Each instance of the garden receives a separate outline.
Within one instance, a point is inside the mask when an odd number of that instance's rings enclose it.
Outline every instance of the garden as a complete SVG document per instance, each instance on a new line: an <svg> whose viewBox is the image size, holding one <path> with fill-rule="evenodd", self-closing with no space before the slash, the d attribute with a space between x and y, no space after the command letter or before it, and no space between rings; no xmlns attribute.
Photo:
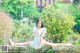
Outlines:
<svg viewBox="0 0 80 53"><path fill-rule="evenodd" d="M47 29L47 33L45 37L44 38L46 41L54 43L71 43L76 46L72 49L64 50L65 49L61 50L54 50L50 47L48 46L44 46L40 49L36 49L29 47L19 47L15 46L17 47L11 47L10 45L8 52L6 53L80 53L80 4L79 4L80 2L67 3L55 2L55 4L51 5L47 5L42 9L41 9L35 6L37 5L33 3L36 1L32 0L12 0L14 1L10 0L3 0L1 5L0 8L0 53L5 53L3 52L2 52L1 47L2 45L6 45L10 44L9 42L9 38L11 38L13 42L24 42L29 41L29 39L32 35L33 31L33 27L37 25L36 24L37 19L42 19L44 23L44 25ZM39 11L42 10L41 12ZM34 39L33 37L32 39Z"/></svg>

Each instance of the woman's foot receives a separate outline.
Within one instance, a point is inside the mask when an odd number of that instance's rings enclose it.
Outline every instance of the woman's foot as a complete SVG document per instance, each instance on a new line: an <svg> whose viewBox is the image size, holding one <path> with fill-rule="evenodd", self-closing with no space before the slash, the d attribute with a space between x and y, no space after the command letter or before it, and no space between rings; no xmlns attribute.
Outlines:
<svg viewBox="0 0 80 53"><path fill-rule="evenodd" d="M10 38L9 37L9 41L12 46L14 46L14 44Z"/></svg>
<svg viewBox="0 0 80 53"><path fill-rule="evenodd" d="M54 47L57 45L53 43L52 44L51 46Z"/></svg>
<svg viewBox="0 0 80 53"><path fill-rule="evenodd" d="M52 47L54 49L58 47L58 44L54 43L53 42Z"/></svg>

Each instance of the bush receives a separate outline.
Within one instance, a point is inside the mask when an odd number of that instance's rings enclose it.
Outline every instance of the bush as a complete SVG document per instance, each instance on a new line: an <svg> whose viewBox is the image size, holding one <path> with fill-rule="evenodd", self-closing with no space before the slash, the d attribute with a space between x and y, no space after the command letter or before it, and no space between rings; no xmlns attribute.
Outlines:
<svg viewBox="0 0 80 53"><path fill-rule="evenodd" d="M14 24L12 19L9 15L4 12L0 12L0 37L4 38L4 41L6 41L9 39L7 38L11 36L13 31L14 31ZM5 43L7 42L3 42Z"/></svg>
<svg viewBox="0 0 80 53"><path fill-rule="evenodd" d="M43 10L42 15L42 17L45 21L46 24L45 24L48 30L47 31L47 37L51 40L53 41L51 42L67 42L69 40L70 36L68 35L73 35L74 31L73 33L73 28L75 24L76 24L74 20L75 20L75 16L71 16L73 15L71 13L67 13L70 11L66 12L67 9L66 8L62 8L62 11L61 8L57 6L57 8L54 6L48 6Z"/></svg>
<svg viewBox="0 0 80 53"><path fill-rule="evenodd" d="M32 34L33 29L32 31L33 26L29 24L30 23L26 21L22 22L17 20L14 20L15 26L15 30L13 34L13 38L15 42L23 42L28 41L29 37L33 35Z"/></svg>
<svg viewBox="0 0 80 53"><path fill-rule="evenodd" d="M77 7L76 5L76 9L74 14L76 17L75 21L76 21L77 24L74 26L74 31L79 33L80 35L80 3Z"/></svg>

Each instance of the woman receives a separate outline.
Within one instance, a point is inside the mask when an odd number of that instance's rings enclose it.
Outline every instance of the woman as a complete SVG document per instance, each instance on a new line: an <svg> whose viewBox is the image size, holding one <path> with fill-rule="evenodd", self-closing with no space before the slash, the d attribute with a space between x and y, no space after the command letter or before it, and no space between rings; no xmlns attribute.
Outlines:
<svg viewBox="0 0 80 53"><path fill-rule="evenodd" d="M34 40L32 41L27 42L23 43L16 43L12 42L9 38L9 40L12 46L16 45L21 46L31 46L33 48L38 49L42 47L43 46L49 46L53 47L53 43L50 43L44 40L43 38L46 34L46 28L45 28L43 23L42 20L38 19L40 20L37 20L36 24L36 28L35 26L33 30L33 34L32 37L28 40L32 40L31 39L34 35Z"/></svg>

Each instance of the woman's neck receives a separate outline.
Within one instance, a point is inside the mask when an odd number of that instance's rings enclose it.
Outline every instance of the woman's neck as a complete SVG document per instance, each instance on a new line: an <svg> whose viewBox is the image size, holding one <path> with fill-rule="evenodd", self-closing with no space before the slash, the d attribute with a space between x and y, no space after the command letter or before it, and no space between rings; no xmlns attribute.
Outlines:
<svg viewBox="0 0 80 53"><path fill-rule="evenodd" d="M36 27L39 29L41 29L41 27Z"/></svg>

